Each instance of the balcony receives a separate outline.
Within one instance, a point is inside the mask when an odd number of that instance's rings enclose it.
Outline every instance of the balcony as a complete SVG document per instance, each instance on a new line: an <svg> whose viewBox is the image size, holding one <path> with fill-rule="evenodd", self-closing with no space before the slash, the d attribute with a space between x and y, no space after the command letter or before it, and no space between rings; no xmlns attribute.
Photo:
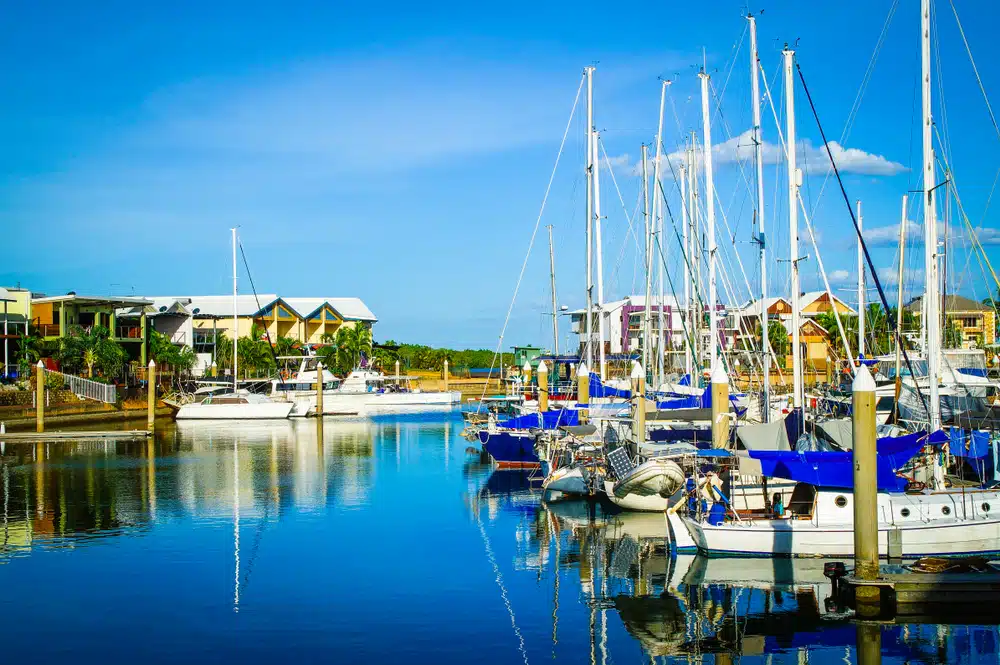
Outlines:
<svg viewBox="0 0 1000 665"><path fill-rule="evenodd" d="M141 326L131 325L116 325L114 333L114 339L121 341L143 341L142 330Z"/></svg>

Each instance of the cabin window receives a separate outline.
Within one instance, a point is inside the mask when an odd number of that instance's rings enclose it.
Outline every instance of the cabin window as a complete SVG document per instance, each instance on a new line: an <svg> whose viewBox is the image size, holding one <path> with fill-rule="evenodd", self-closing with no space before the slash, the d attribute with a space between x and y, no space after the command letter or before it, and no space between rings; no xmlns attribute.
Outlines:
<svg viewBox="0 0 1000 665"><path fill-rule="evenodd" d="M942 512L945 516L950 515L951 511L950 507L946 506L942 506Z"/></svg>
<svg viewBox="0 0 1000 665"><path fill-rule="evenodd" d="M983 503L981 507L982 507L983 512L989 513L990 509L990 504L988 503Z"/></svg>
<svg viewBox="0 0 1000 665"><path fill-rule="evenodd" d="M904 518L908 517L910 514L910 510L907 508L902 508L900 512L901 516Z"/></svg>
<svg viewBox="0 0 1000 665"><path fill-rule="evenodd" d="M840 508L846 507L847 503L847 498L842 495L840 495L835 498L835 505Z"/></svg>

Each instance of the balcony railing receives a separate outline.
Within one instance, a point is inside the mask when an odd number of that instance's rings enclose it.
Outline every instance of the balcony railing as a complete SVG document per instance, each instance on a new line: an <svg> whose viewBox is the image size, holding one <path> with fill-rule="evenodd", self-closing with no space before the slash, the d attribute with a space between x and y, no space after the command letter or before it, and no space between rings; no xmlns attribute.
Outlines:
<svg viewBox="0 0 1000 665"><path fill-rule="evenodd" d="M60 334L60 328L59 324L39 324L37 327L40 334L44 337L58 337Z"/></svg>
<svg viewBox="0 0 1000 665"><path fill-rule="evenodd" d="M126 325L118 325L115 329L115 339L125 339L138 341L142 339L142 329L140 326Z"/></svg>

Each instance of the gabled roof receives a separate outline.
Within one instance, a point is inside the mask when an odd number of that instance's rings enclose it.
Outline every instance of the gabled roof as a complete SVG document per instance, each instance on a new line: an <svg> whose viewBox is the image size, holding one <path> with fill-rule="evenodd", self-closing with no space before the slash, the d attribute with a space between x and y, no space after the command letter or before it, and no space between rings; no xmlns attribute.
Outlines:
<svg viewBox="0 0 1000 665"><path fill-rule="evenodd" d="M806 292L801 295L799 301L799 305L800 309L804 309L815 302L822 297L827 296L827 291L814 291L812 292ZM854 308L850 307L846 302L834 295L833 298L837 303L846 308L852 313L856 313Z"/></svg>
<svg viewBox="0 0 1000 665"><path fill-rule="evenodd" d="M151 297L146 299L152 302L148 305L120 308L116 310L116 315L128 317L141 315L144 311L149 316L162 316L171 315L190 316L191 313L189 308L190 298Z"/></svg>
<svg viewBox="0 0 1000 665"><path fill-rule="evenodd" d="M756 300L748 303L740 310L740 315L745 317L754 315L759 316L761 312L761 299ZM766 299L766 309L770 310L773 306L779 302L783 302L790 307L791 305L789 301L783 297L771 297Z"/></svg>
<svg viewBox="0 0 1000 665"><path fill-rule="evenodd" d="M612 312L620 309L625 306L640 307L645 307L645 295L632 295L622 299L603 303L603 312ZM677 299L670 295L664 295L661 300L659 295L650 296L650 307L656 307L659 303L666 307L674 308L678 307ZM585 308L573 310L560 313L567 315L581 315L585 314Z"/></svg>
<svg viewBox="0 0 1000 665"><path fill-rule="evenodd" d="M359 298L341 297L307 297L297 298L293 297L282 300L294 309L304 318L310 318L325 305L329 305L343 320L367 321L374 322L378 319L365 304Z"/></svg>
<svg viewBox="0 0 1000 665"><path fill-rule="evenodd" d="M175 296L157 297L153 299L158 302L177 301L186 301L185 307L190 314L195 317L216 318L232 317L234 310L232 295L223 295L219 296L189 296L179 297ZM256 297L252 294L249 295L238 295L236 301L236 316L251 317L275 302L279 297L275 294L260 294Z"/></svg>
<svg viewBox="0 0 1000 665"><path fill-rule="evenodd" d="M942 296L942 306L945 312L982 311L992 311L993 308L966 297L958 295L950 294L946 296ZM905 306L906 310L917 313L921 313L923 296L918 296Z"/></svg>

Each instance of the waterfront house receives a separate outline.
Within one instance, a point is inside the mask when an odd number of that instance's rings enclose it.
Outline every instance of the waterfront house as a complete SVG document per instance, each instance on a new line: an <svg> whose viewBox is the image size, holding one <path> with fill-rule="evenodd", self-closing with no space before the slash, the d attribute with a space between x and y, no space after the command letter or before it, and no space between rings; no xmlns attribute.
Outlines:
<svg viewBox="0 0 1000 665"><path fill-rule="evenodd" d="M359 298L341 297L320 298L292 297L284 300L298 315L301 323L296 338L303 344L320 344L323 336L335 334L342 326L365 326L371 329L377 319L368 307Z"/></svg>
<svg viewBox="0 0 1000 665"><path fill-rule="evenodd" d="M996 343L996 310L992 307L959 295L942 296L942 310L948 325L956 328L959 332L961 349L981 349ZM922 317L923 305L923 296L918 296L904 307L919 321Z"/></svg>
<svg viewBox="0 0 1000 665"><path fill-rule="evenodd" d="M154 304L152 300L136 297L110 296L83 296L72 293L60 296L40 296L31 298L31 322L45 340L56 341L68 335L71 328L78 325L86 331L95 326L101 326L109 329L111 338L123 346L132 360L137 360L145 365L147 361L147 318L144 307ZM142 308L140 315L118 321L118 311Z"/></svg>
<svg viewBox="0 0 1000 665"><path fill-rule="evenodd" d="M3 374L4 378L16 375L20 347L19 339L22 334L27 336L31 309L31 294L28 290L12 287L4 288L0 286L0 303L2 310L3 323L0 335L3 340Z"/></svg>

